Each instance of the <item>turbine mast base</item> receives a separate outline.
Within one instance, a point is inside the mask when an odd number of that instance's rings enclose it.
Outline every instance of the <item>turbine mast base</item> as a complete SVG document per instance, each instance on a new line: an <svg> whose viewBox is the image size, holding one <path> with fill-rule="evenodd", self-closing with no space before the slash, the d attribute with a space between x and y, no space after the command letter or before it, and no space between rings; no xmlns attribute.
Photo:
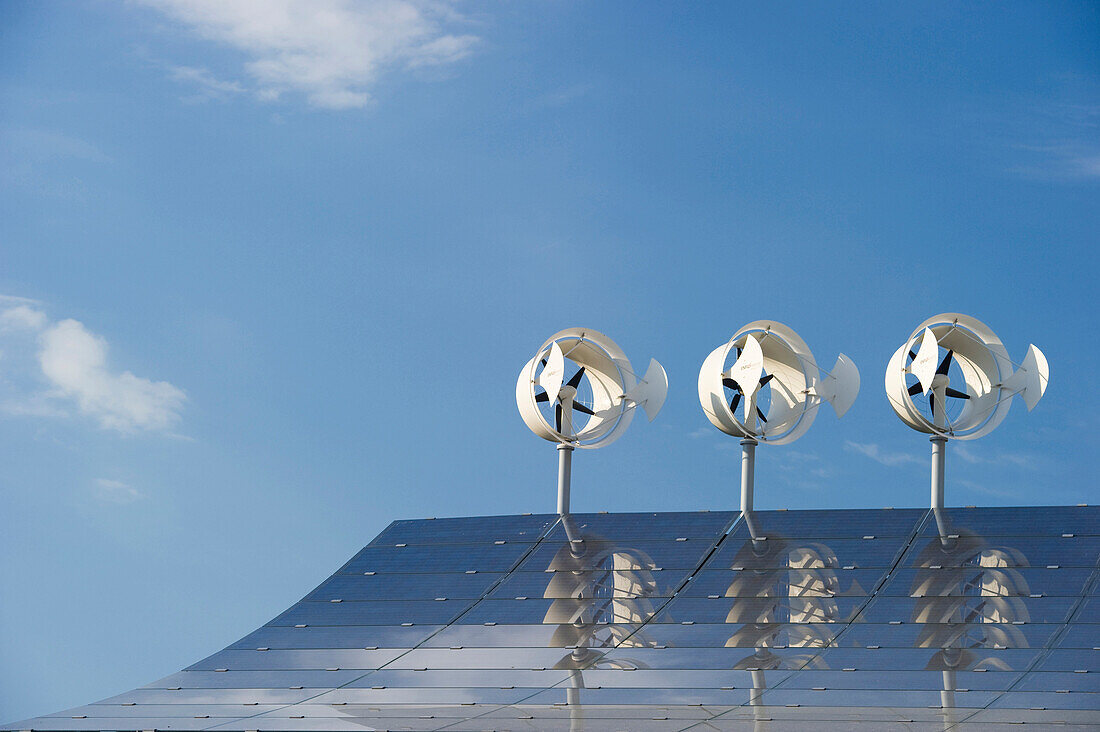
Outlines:
<svg viewBox="0 0 1100 732"><path fill-rule="evenodd" d="M755 439L747 438L740 441L742 447L740 511L747 514L753 511L754 479L755 449L758 443Z"/></svg>
<svg viewBox="0 0 1100 732"><path fill-rule="evenodd" d="M939 435L934 435L929 438L932 448L930 495L932 510L944 509L944 482L947 438Z"/></svg>
<svg viewBox="0 0 1100 732"><path fill-rule="evenodd" d="M571 463L572 454L575 449L573 445L565 443L557 444L558 457L557 511L558 515L568 515L570 511Z"/></svg>

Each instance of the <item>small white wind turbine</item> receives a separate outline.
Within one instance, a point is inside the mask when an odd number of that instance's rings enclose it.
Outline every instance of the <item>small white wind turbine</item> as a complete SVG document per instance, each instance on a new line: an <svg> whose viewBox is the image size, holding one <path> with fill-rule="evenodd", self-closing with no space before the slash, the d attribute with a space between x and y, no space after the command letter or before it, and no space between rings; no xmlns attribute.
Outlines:
<svg viewBox="0 0 1100 732"><path fill-rule="evenodd" d="M556 444L559 454L558 492L558 514L568 514L571 471L571 456L574 448L591 449L605 446L621 436L631 422L636 407L641 407L651 422L660 410L667 394L667 377L661 364L652 359L644 376L639 377L618 345L604 334L585 328L570 328L556 334L544 343L521 370L516 387L517 406L524 422L536 435Z"/></svg>
<svg viewBox="0 0 1100 732"><path fill-rule="evenodd" d="M910 428L931 435L932 450L931 504L933 508L943 508L945 446L948 439L974 439L986 435L998 426L1008 414L1013 396L1020 395L1029 411L1034 408L1047 389L1049 369L1045 356L1036 346L1030 345L1022 361L1015 365L1000 340L988 326L973 317L955 313L943 313L927 320L918 327L890 359L885 376L886 391L892 409Z"/></svg>
<svg viewBox="0 0 1100 732"><path fill-rule="evenodd" d="M747 513L752 511L755 447L758 443L785 444L798 439L809 429L822 403L829 402L839 417L846 413L858 394L860 382L858 370L847 356L840 354L831 370L821 369L804 341L789 327L777 322L760 320L750 323L737 331L731 339L711 352L702 364L698 384L700 402L707 417L714 426L729 435L742 438L741 510Z"/></svg>

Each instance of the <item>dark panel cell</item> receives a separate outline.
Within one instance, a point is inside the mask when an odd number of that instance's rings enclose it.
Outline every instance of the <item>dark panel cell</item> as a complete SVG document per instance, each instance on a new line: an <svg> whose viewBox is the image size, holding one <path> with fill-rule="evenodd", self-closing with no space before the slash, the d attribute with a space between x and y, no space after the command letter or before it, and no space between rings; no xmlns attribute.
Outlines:
<svg viewBox="0 0 1100 732"><path fill-rule="evenodd" d="M682 537L698 540L717 540L739 515L731 512L682 512L678 513L625 513L603 514L572 514L567 521L559 522L547 535L547 541L562 543L578 536L590 536L616 542L639 540L657 540L672 541Z"/></svg>
<svg viewBox="0 0 1100 732"><path fill-rule="evenodd" d="M957 533L947 534L942 538L922 538L914 542L899 565L905 568L956 568L965 569L977 567L987 569L1046 568L1050 569L1073 568L1094 568L1100 558L1100 536L1076 535L1069 537L1031 536L988 536L970 533L960 528Z"/></svg>
<svg viewBox="0 0 1100 732"><path fill-rule="evenodd" d="M334 667L344 669L378 669L391 661L405 651L398 649L367 650L358 648L354 649L318 649L272 650L223 650L188 668L188 671L213 671L220 668L232 670L282 670L301 669L324 670Z"/></svg>
<svg viewBox="0 0 1100 732"><path fill-rule="evenodd" d="M265 626L231 645L229 649L251 650L264 647L272 649L351 648L411 648L442 627L438 625L425 624L413 626L309 626L302 627L286 626Z"/></svg>
<svg viewBox="0 0 1100 732"><path fill-rule="evenodd" d="M405 574L387 573L366 575L362 573L334 575L307 596L304 600L328 601L333 599L352 600L434 600L437 596L452 599L479 599L496 580L504 576L500 573L488 572L467 573L463 572L452 573L415 573Z"/></svg>
<svg viewBox="0 0 1100 732"><path fill-rule="evenodd" d="M658 569L695 569L714 546L709 540L689 539L683 541L651 540L639 539L626 542L608 542L601 540L589 539L579 545L549 541L539 544L518 568L522 571L541 572L548 569L560 571L608 571L617 566L635 568L639 571L652 571Z"/></svg>
<svg viewBox="0 0 1100 732"><path fill-rule="evenodd" d="M175 686L181 689L293 689L297 687L317 689L331 688L344 685L363 675L366 671L334 668L330 670L312 670L308 669L272 670L182 671L143 688L164 688L171 691Z"/></svg>
<svg viewBox="0 0 1100 732"><path fill-rule="evenodd" d="M400 625L404 623L421 624L444 624L451 621L476 601L470 600L444 600L440 601L392 601L300 602L268 624L274 626L291 626L302 624L309 626L325 625L330 626L361 625Z"/></svg>
<svg viewBox="0 0 1100 732"><path fill-rule="evenodd" d="M920 623L984 623L998 626L1031 623L1061 623L1066 621L1072 608L1078 603L1079 597L1049 597L1033 598L1026 596L979 595L980 587L968 595L934 596L917 598L890 596L876 597L859 617L861 622L886 623L894 621Z"/></svg>
<svg viewBox="0 0 1100 732"><path fill-rule="evenodd" d="M554 624L495 624L490 625L452 624L425 641L422 648L533 648L564 647L573 645L574 636L564 637L558 631L558 626Z"/></svg>
<svg viewBox="0 0 1100 732"><path fill-rule="evenodd" d="M687 621L702 623L845 623L854 618L867 599L862 597L796 596L786 595L763 597L725 597L713 598L677 597L664 608L654 621L661 623L681 623Z"/></svg>
<svg viewBox="0 0 1100 732"><path fill-rule="evenodd" d="M762 698L765 704L780 706L795 704L808 707L857 707L876 706L899 707L939 707L942 702L941 692L937 690L885 690L881 689L865 690L820 688L807 690L782 687L765 691ZM954 693L954 705L960 709L972 709L984 707L996 699L999 692L975 690Z"/></svg>
<svg viewBox="0 0 1100 732"><path fill-rule="evenodd" d="M991 705L991 709L1064 710L1090 710L1095 714L1094 723L1100 723L1100 694L1080 691L1066 693L1048 692L1017 691L1013 690L1002 695Z"/></svg>
<svg viewBox="0 0 1100 732"><path fill-rule="evenodd" d="M1072 624L1067 627L1065 633L1058 638L1058 647L1065 648L1095 649L1100 650L1100 625L1090 624Z"/></svg>
<svg viewBox="0 0 1100 732"><path fill-rule="evenodd" d="M922 509L838 509L832 510L798 511L753 511L751 522L742 520L731 534L742 540L752 536L767 535L773 533L789 537L824 539L849 538L861 538L866 535L903 539L913 534L928 512Z"/></svg>
<svg viewBox="0 0 1100 732"><path fill-rule="evenodd" d="M1039 671L1050 671L1095 674L1100 673L1100 651L1093 649L1081 649L1059 648L1051 651L1047 657L1035 669Z"/></svg>
<svg viewBox="0 0 1100 732"><path fill-rule="evenodd" d="M613 594L620 597L671 597L690 575L690 569L643 569L620 564L620 570L615 570L614 557L605 569L548 571L519 571L509 574L505 580L490 593L492 598L538 597L557 598L593 596Z"/></svg>
<svg viewBox="0 0 1100 732"><path fill-rule="evenodd" d="M766 534L766 539L753 540L730 535L707 562L705 568L709 570L747 569L752 570L801 568L809 570L841 570L846 567L856 569L889 568L895 564L905 545L900 537L876 537L872 539L810 539L788 536L778 532Z"/></svg>
<svg viewBox="0 0 1100 732"><path fill-rule="evenodd" d="M491 543L498 540L532 543L537 541L559 518L551 513L531 515L452 518L408 520L396 520L367 545L371 547L390 546L398 543L413 544L462 544L486 542Z"/></svg>
<svg viewBox="0 0 1100 732"><path fill-rule="evenodd" d="M733 570L727 569L706 569L697 573L678 595L697 597L757 597L769 591L773 594L832 597L842 596L864 598L887 576L887 568L865 569L847 569L843 566L838 569L787 567Z"/></svg>
<svg viewBox="0 0 1100 732"><path fill-rule="evenodd" d="M510 543L500 544L489 543L469 544L386 546L373 546L365 548L342 569L340 573L359 574L369 571L380 573L445 573L473 571L503 572L509 570L521 556L532 548L532 544Z"/></svg>
<svg viewBox="0 0 1100 732"><path fill-rule="evenodd" d="M878 594L883 595L948 595L988 593L1009 596L1078 596L1085 591L1094 572L1092 568L1061 567L1057 569L1048 569L1045 565L1024 567L1020 566L1004 567L982 566L979 559L951 565L930 560L921 567L903 566L897 570Z"/></svg>
<svg viewBox="0 0 1100 732"><path fill-rule="evenodd" d="M945 509L939 523L930 519L922 528L921 537L930 538L940 533L940 526L945 523L951 529L964 529L983 536L1013 537L1021 536L1061 538L1064 534L1085 535L1100 535L1100 506L1080 507L1008 507L952 508Z"/></svg>
<svg viewBox="0 0 1100 732"><path fill-rule="evenodd" d="M930 671L922 670L904 671L845 669L820 669L809 667L791 676L782 685L787 688L808 689L824 688L829 689L882 690L942 690L944 686L944 673L938 670ZM1004 691L1016 684L1021 677L1022 673L986 673L970 671L956 671L949 679L956 689L965 689L979 691Z"/></svg>
<svg viewBox="0 0 1100 732"><path fill-rule="evenodd" d="M1037 671L1025 675L1023 679L1012 687L1013 691L1030 692L1038 691L1047 692L1100 692L1100 683L1094 674L1050 671Z"/></svg>
<svg viewBox="0 0 1100 732"><path fill-rule="evenodd" d="M1091 596L1083 601L1077 613L1073 619L1075 623L1087 623L1091 624L1100 623L1100 597L1095 596ZM1100 625L1096 629L1098 645L1100 645Z"/></svg>

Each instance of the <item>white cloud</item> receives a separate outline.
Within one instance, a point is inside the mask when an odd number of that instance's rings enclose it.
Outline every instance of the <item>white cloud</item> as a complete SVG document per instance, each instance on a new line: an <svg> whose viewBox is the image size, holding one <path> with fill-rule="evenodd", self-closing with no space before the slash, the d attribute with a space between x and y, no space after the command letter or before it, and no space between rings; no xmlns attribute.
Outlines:
<svg viewBox="0 0 1100 732"><path fill-rule="evenodd" d="M92 333L76 320L51 321L37 301L0 294L0 344L3 348L0 372L0 413L12 416L63 418L79 413L94 418L101 427L127 433L142 430L165 430L178 421L180 409L186 400L184 392L168 382L157 382L136 376L128 371L119 373L109 368L107 358L108 344L103 338Z"/></svg>
<svg viewBox="0 0 1100 732"><path fill-rule="evenodd" d="M94 480L96 497L101 500L118 504L128 504L144 498L144 494L135 488L120 481L102 478Z"/></svg>
<svg viewBox="0 0 1100 732"><path fill-rule="evenodd" d="M46 325L47 317L42 311L23 304L0 311L0 330L12 330L16 329L31 330L40 330Z"/></svg>
<svg viewBox="0 0 1100 732"><path fill-rule="evenodd" d="M469 55L478 40L474 35L450 32L444 28L463 23L463 19L442 0L373 0L364 3L347 0L140 0L185 25L202 38L236 49L248 57L243 67L259 99L274 100L289 92L304 94L311 106L332 109L362 108L370 99L370 89L385 72L449 65ZM206 70L179 66L172 75L229 93L245 87L237 82L218 81Z"/></svg>
<svg viewBox="0 0 1100 732"><path fill-rule="evenodd" d="M909 463L924 464L925 461L909 453L890 452L882 450L876 443L858 443L846 440L845 449L865 456L885 466L893 467Z"/></svg>
<svg viewBox="0 0 1100 732"><path fill-rule="evenodd" d="M81 412L96 419L102 427L127 432L143 429L163 430L175 423L186 397L183 391L168 382L156 382L136 376L128 371L116 374L107 369L107 344L104 339L89 332L79 321L67 319L49 327L41 334L38 358L43 375L54 385L58 396L74 399Z"/></svg>

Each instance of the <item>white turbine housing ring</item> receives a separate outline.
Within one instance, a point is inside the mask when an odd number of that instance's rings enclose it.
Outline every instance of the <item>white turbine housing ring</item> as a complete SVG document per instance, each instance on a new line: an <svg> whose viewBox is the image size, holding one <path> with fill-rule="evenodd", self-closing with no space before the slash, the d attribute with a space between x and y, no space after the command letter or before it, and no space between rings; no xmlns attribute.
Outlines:
<svg viewBox="0 0 1100 732"><path fill-rule="evenodd" d="M700 402L704 412L713 425L727 434L773 444L790 443L802 436L810 427L821 403L827 401L832 404L838 416L842 416L855 400L859 389L859 374L853 362L841 353L832 370L823 374L807 345L794 330L780 323L762 320L750 323L738 330L730 340L710 353L700 369L698 385ZM765 410L757 402L759 392L766 384L770 389L770 403ZM727 365L736 349L736 359L731 367ZM727 388L737 389L731 401Z"/></svg>
<svg viewBox="0 0 1100 732"><path fill-rule="evenodd" d="M1003 343L988 326L975 318L957 313L945 313L930 318L920 325L890 359L885 376L885 386L890 405L902 421L918 432L956 439L976 439L994 430L1007 415L1014 395L1019 394L1031 410L1045 392L1050 372L1045 357L1033 344L1016 371ZM951 366L956 364L964 384L950 383ZM948 398L962 402L961 410L951 417ZM927 396L929 410L922 409L914 398Z"/></svg>
<svg viewBox="0 0 1100 732"><path fill-rule="evenodd" d="M656 360L651 360L645 375L639 377L618 345L604 334L585 328L570 328L556 334L544 343L520 372L516 389L517 406L524 422L535 434L549 441L586 449L605 446L622 435L632 420L635 407L642 407L651 421L659 411L667 393L667 377L663 368ZM539 407L540 401L556 408L560 424L550 422ZM590 392L589 404L581 399L582 373ZM579 368L568 382L564 380L567 361ZM574 412L579 417L587 416L587 420L580 426L574 423Z"/></svg>

